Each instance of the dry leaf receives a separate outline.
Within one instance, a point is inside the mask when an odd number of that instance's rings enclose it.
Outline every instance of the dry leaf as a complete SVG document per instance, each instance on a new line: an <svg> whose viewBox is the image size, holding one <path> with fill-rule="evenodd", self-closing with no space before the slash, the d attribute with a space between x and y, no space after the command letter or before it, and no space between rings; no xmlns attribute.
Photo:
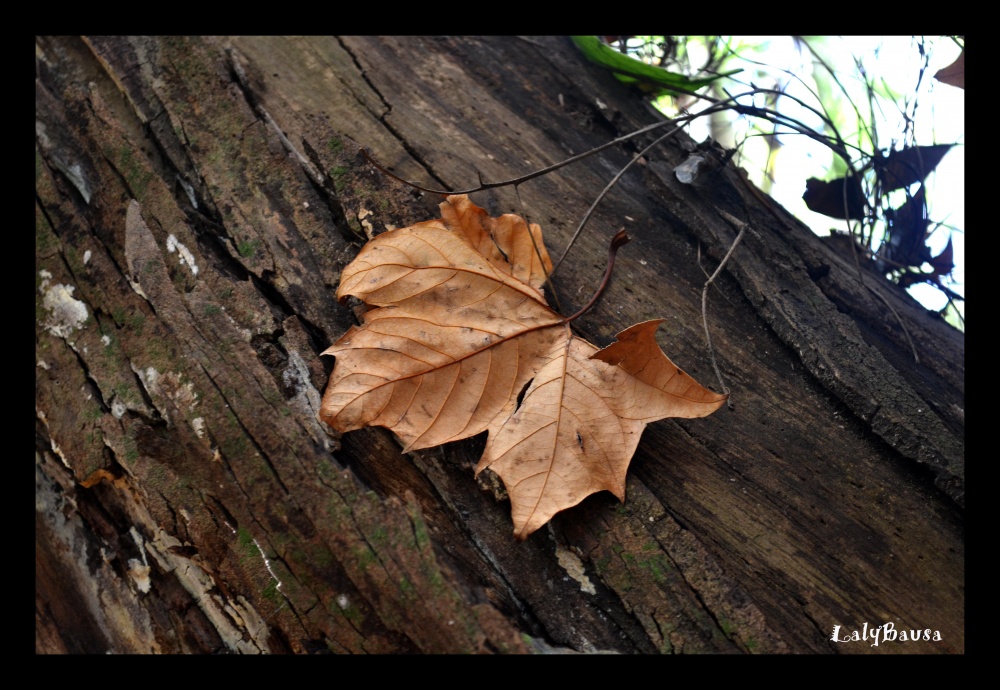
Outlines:
<svg viewBox="0 0 1000 690"><path fill-rule="evenodd" d="M646 423L667 417L702 417L718 409L727 398L704 388L672 364L655 343L657 321L643 322L620 333L617 342L602 350L573 335L568 321L548 306L540 289L551 266L538 225L527 226L518 216L506 215L493 219L463 196L451 196L441 206L442 218L387 232L371 240L343 271L338 299L353 295L375 308L325 352L338 358L322 403L321 418L341 433L370 425L391 428L408 452L490 432L477 474L488 467L502 478L511 500L516 537L523 539L558 512L577 504L588 495L607 488L623 501L626 469Z"/></svg>
<svg viewBox="0 0 1000 690"><path fill-rule="evenodd" d="M928 262L934 270L934 275L947 276L954 270L953 245L951 236L946 246L936 257L931 258Z"/></svg>
<svg viewBox="0 0 1000 690"><path fill-rule="evenodd" d="M937 145L912 146L890 152L884 156L881 152L876 152L875 163L875 170L882 182L884 191L889 191L909 186L917 182L921 182L934 170L941 160L954 145L950 144L941 144Z"/></svg>
<svg viewBox="0 0 1000 690"><path fill-rule="evenodd" d="M834 218L841 219L845 218L845 210L847 219L858 220L865 218L864 206L865 202L864 194L859 183L855 177L848 175L847 177L826 181L815 178L809 178L806 183L806 189L802 198L807 207L814 212L823 214ZM848 192L845 196L845 184L849 179Z"/></svg>
<svg viewBox="0 0 1000 690"><path fill-rule="evenodd" d="M955 86L964 90L964 49L957 59L950 65L940 70L934 75L936 79L944 83Z"/></svg>

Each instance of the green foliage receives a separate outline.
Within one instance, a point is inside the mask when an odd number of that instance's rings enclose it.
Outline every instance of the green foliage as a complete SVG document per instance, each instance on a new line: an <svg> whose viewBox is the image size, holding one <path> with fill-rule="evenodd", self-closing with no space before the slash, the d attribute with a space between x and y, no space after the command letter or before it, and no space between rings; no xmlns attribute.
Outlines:
<svg viewBox="0 0 1000 690"><path fill-rule="evenodd" d="M241 527L238 531L238 540L242 549L247 555L256 556L258 552L252 535L246 529Z"/></svg>
<svg viewBox="0 0 1000 690"><path fill-rule="evenodd" d="M276 603L280 601L280 594L277 588L279 582L272 577L267 587L263 590L262 595L265 598Z"/></svg>
<svg viewBox="0 0 1000 690"><path fill-rule="evenodd" d="M349 170L343 166L338 166L330 170L330 176L334 182L335 191L339 193L343 190L346 183L344 176Z"/></svg>
<svg viewBox="0 0 1000 690"><path fill-rule="evenodd" d="M260 243L259 238L254 240L244 240L239 242L237 246L238 253L244 258L249 258L253 257Z"/></svg>
<svg viewBox="0 0 1000 690"><path fill-rule="evenodd" d="M651 65L622 53L601 42L597 36L572 36L573 43L592 61L611 70L619 80L639 86L645 90L659 95L666 93L682 93L693 92L723 76L727 76L740 72L741 68L722 74L699 78L690 79L682 74L671 72L659 67Z"/></svg>

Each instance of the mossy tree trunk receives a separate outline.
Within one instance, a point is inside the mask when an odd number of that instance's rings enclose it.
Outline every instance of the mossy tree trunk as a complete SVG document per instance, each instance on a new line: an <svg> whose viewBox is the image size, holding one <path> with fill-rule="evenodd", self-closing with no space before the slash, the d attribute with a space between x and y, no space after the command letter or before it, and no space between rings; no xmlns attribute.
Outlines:
<svg viewBox="0 0 1000 690"><path fill-rule="evenodd" d="M36 45L36 647L39 652L522 652L561 649L632 652L964 652L964 338L873 274L861 285L854 265L761 195L729 164L682 186L671 173L693 144L680 133L635 165L602 204L554 279L563 314L583 305L600 279L610 236L623 225L631 236L604 298L575 326L598 346L634 322L663 317L659 340L670 357L702 383L717 389L701 322L701 288L736 236L733 217L752 226L709 295L709 329L735 406L700 420L663 420L648 427L631 466L624 505L602 493L561 514L523 543L513 540L507 504L471 475L483 438L404 455L388 431L371 428L337 437L318 421L318 404L334 362L318 355L357 320L334 296L340 272L370 234L436 217L439 199L395 182L364 161L359 146L400 175L433 187L457 189L525 174L649 124L659 117L610 75L586 63L566 39L346 38L38 38ZM652 134L519 186L472 195L490 213L517 212L542 225L551 252L558 257L590 202ZM940 632L941 639L889 644L830 642L834 625L848 632L885 623ZM888 302L905 325L921 360L914 355Z"/></svg>

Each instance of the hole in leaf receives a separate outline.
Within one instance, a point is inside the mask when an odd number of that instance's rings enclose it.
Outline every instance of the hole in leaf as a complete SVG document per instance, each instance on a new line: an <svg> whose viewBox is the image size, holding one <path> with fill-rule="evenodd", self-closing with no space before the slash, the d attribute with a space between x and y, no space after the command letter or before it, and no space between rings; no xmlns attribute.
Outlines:
<svg viewBox="0 0 1000 690"><path fill-rule="evenodd" d="M525 395L533 380L533 378L527 381L522 388L517 397L515 411L520 408Z"/></svg>

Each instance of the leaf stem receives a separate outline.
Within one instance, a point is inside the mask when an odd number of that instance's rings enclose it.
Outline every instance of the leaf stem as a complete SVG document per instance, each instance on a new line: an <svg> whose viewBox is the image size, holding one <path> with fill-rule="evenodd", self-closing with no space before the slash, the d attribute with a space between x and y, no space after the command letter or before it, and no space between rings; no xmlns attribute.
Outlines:
<svg viewBox="0 0 1000 690"><path fill-rule="evenodd" d="M623 227L614 236L611 241L609 248L608 260L606 270L600 285L588 303L577 312L571 316L564 319L564 323L569 323L577 319L591 309L596 303L606 288L611 276L614 266L617 250L622 246L631 240Z"/></svg>

